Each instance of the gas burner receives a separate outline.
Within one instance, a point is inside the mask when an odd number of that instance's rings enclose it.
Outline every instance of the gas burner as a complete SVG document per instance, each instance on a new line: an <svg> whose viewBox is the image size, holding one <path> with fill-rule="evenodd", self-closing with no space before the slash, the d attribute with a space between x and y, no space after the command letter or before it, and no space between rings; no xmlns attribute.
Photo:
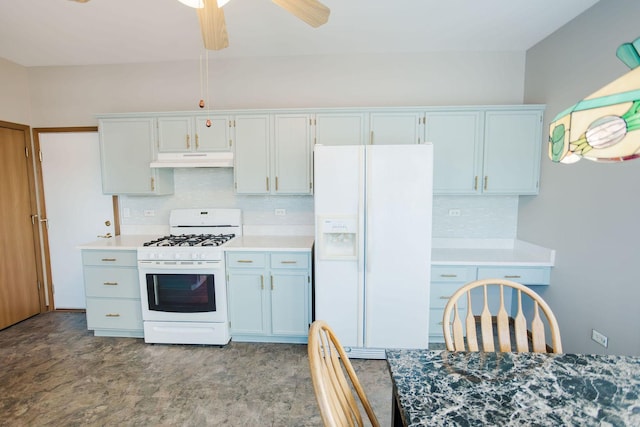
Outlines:
<svg viewBox="0 0 640 427"><path fill-rule="evenodd" d="M143 246L148 247L160 247L183 246L220 246L236 236L233 234L198 234L200 235L192 234L184 234L182 235L169 235L143 243Z"/></svg>

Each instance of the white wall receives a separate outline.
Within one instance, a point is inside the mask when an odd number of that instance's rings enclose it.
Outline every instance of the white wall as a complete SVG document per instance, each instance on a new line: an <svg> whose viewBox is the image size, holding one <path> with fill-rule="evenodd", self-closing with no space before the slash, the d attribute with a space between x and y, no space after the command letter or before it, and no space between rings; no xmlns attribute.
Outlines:
<svg viewBox="0 0 640 427"><path fill-rule="evenodd" d="M440 105L475 104L522 104L524 83L525 52L499 52L491 53L444 53L379 55L287 57L227 60L216 61L210 54L209 74L210 102L213 108L263 108ZM34 127L97 125L95 113L196 110L200 96L199 61L190 61L146 64L70 67L36 67L28 69Z"/></svg>
<svg viewBox="0 0 640 427"><path fill-rule="evenodd" d="M640 278L639 261L640 229L636 226L640 209L640 199L637 195L640 178L640 160L614 164L602 164L583 160L573 165L555 164L548 159L544 149L541 170L540 194L536 197L522 197L520 201L518 237L557 249L556 266L552 272L551 285L544 294L559 319L565 352L627 354L640 355ZM615 51L621 43L633 41L640 36L637 19L640 15L640 3L635 0L603 0L528 51L526 67L525 102L547 104L545 119L546 128L555 115L628 71L615 55ZM610 337L608 351L590 340L592 327Z"/></svg>
<svg viewBox="0 0 640 427"><path fill-rule="evenodd" d="M3 121L27 125L31 124L29 89L27 69L19 65L0 58L0 121Z"/></svg>

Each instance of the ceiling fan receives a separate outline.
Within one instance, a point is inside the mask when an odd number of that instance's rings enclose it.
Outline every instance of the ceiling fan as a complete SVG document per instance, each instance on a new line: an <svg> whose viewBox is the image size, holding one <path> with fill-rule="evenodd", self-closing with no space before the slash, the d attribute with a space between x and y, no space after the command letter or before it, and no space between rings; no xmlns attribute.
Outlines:
<svg viewBox="0 0 640 427"><path fill-rule="evenodd" d="M197 8L200 25L205 48L211 50L220 50L229 46L229 43L224 14L222 6L230 0L178 0L189 6ZM319 27L327 22L330 12L329 8L317 0L271 0L276 4L313 27Z"/></svg>

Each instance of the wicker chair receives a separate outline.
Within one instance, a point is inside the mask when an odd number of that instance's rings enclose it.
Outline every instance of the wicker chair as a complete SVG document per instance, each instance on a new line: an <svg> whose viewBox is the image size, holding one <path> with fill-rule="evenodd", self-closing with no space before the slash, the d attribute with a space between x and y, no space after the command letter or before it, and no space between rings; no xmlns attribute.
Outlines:
<svg viewBox="0 0 640 427"><path fill-rule="evenodd" d="M308 339L308 354L313 385L324 426L329 427L364 426L363 418L360 412L360 406L364 409L372 426L378 427L379 423L351 364L342 346L333 331L325 321L317 320L310 327ZM353 389L359 398L359 406L354 394Z"/></svg>
<svg viewBox="0 0 640 427"><path fill-rule="evenodd" d="M478 334L481 338L482 350L486 352L496 351L493 336L497 336L500 352L543 352L563 353L559 329L556 318L547 303L535 292L522 284L502 279L485 279L468 283L456 291L450 298L444 310L443 321L445 344L448 351L479 351ZM505 292L512 291L517 303L517 312L514 318L510 319L505 302ZM492 313L489 308L489 295L495 295L491 288L497 290L499 295L499 308ZM531 308L531 320L527 321L523 308L523 298L531 299ZM476 314L472 310L474 298L483 300L481 312ZM551 337L551 348L547 348L543 318L545 318ZM516 345L512 347L512 337ZM530 332L526 327L530 324ZM482 298L477 295L481 292Z"/></svg>

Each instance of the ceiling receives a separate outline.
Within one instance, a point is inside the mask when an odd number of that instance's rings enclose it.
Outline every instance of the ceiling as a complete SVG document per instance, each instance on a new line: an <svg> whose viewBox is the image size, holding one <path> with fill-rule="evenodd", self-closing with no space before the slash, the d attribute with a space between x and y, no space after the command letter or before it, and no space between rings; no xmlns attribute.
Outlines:
<svg viewBox="0 0 640 427"><path fill-rule="evenodd" d="M221 51L208 51L209 58L374 53L405 53L439 51L525 51L596 3L598 0L535 0L531 1L497 0L322 0L331 10L329 22L315 30L268 0L233 0L224 7L230 42L229 48ZM175 0L91 0L84 4L66 0L1 0L0 5L0 57L27 67L159 62L197 59L204 52L196 11Z"/></svg>

